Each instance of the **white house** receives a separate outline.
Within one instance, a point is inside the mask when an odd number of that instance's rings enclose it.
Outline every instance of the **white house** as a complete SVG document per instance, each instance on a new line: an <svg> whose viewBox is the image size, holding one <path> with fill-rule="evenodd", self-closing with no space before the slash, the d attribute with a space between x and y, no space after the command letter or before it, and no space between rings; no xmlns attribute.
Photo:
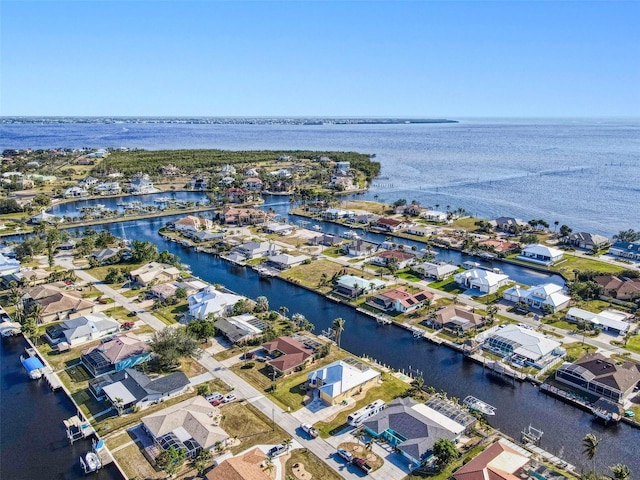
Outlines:
<svg viewBox="0 0 640 480"><path fill-rule="evenodd" d="M537 244L533 244L527 246L517 258L524 261L548 266L561 260L563 256L563 251L543 245Z"/></svg>
<svg viewBox="0 0 640 480"><path fill-rule="evenodd" d="M63 191L63 196L66 198L73 198L84 197L88 195L88 192L83 188L78 186L74 186L74 187L67 188L67 189Z"/></svg>
<svg viewBox="0 0 640 480"><path fill-rule="evenodd" d="M479 268L474 268L454 275L454 279L457 284L470 289L476 289L485 294L495 293L500 287L507 285L510 281L509 277L506 275Z"/></svg>
<svg viewBox="0 0 640 480"><path fill-rule="evenodd" d="M522 303L541 310L550 309L551 312L554 313L568 307L572 297L565 294L562 286L551 283L539 285L526 289L522 288L516 285L504 291L503 296L504 299L515 303Z"/></svg>
<svg viewBox="0 0 640 480"><path fill-rule="evenodd" d="M122 190L121 186L120 186L119 182L104 182L106 183L101 183L95 186L95 190L102 195L111 195L120 194Z"/></svg>
<svg viewBox="0 0 640 480"><path fill-rule="evenodd" d="M340 162L336 162L335 166L336 170L341 171L345 173L348 173L351 167L350 166L350 162L346 161L338 161Z"/></svg>
<svg viewBox="0 0 640 480"><path fill-rule="evenodd" d="M555 356L561 356L566 353L559 342L550 339L541 334L530 329L511 324L500 326L487 336L482 347L503 357L507 357L513 362L520 365L531 365L539 368L543 366Z"/></svg>
<svg viewBox="0 0 640 480"><path fill-rule="evenodd" d="M55 343L62 341L66 342L69 346L74 346L91 341L96 340L108 335L118 332L120 329L120 323L112 318L102 313L92 313L76 318L67 320L59 324L51 326L46 329L46 336L48 341Z"/></svg>
<svg viewBox="0 0 640 480"><path fill-rule="evenodd" d="M301 264L307 260L310 260L310 257L303 255L298 255L296 256L288 254L280 254L278 255L270 256L268 262L272 266L280 270L284 270Z"/></svg>
<svg viewBox="0 0 640 480"><path fill-rule="evenodd" d="M242 187L250 191L261 191L263 187L263 183L261 179L256 177L250 177L245 179L242 183Z"/></svg>
<svg viewBox="0 0 640 480"><path fill-rule="evenodd" d="M432 278L438 281L443 280L452 276L459 270L457 266L445 263L441 263L423 262L423 263L413 266L413 270L419 273L426 278Z"/></svg>
<svg viewBox="0 0 640 480"><path fill-rule="evenodd" d="M221 168L221 173L225 175L234 175L236 172L236 168L228 164Z"/></svg>
<svg viewBox="0 0 640 480"><path fill-rule="evenodd" d="M18 260L9 258L0 253L0 277L1 277L20 272L20 263Z"/></svg>
<svg viewBox="0 0 640 480"><path fill-rule="evenodd" d="M130 192L134 194L149 194L159 192L154 186L148 174L144 174L140 172L134 175L131 181L130 186Z"/></svg>
<svg viewBox="0 0 640 480"><path fill-rule="evenodd" d="M618 310L610 309L603 310L599 313L595 313L575 307L573 307L567 312L566 319L571 322L576 323L584 322L592 328L598 329L619 335L625 335L631 328L630 320L634 316Z"/></svg>
<svg viewBox="0 0 640 480"><path fill-rule="evenodd" d="M279 223L269 223L262 228L267 233L271 233L280 235L284 236L289 235L293 232L294 228L292 225L285 224Z"/></svg>
<svg viewBox="0 0 640 480"><path fill-rule="evenodd" d="M379 372L366 365L359 362L347 362L339 360L308 374L308 385L313 388L317 388L321 399L330 405L335 405L349 398L353 395L368 387L376 384L380 376Z"/></svg>
<svg viewBox="0 0 640 480"><path fill-rule="evenodd" d="M423 219L437 223L446 223L448 220L448 214L444 212L433 210L429 210L421 214L421 216Z"/></svg>
<svg viewBox="0 0 640 480"><path fill-rule="evenodd" d="M188 297L189 313L190 318L204 320L210 315L220 316L230 313L236 303L241 300L245 299L244 297L229 293L218 291L212 285L205 289Z"/></svg>
<svg viewBox="0 0 640 480"><path fill-rule="evenodd" d="M357 296L361 294L384 288L387 284L383 281L378 279L370 279L370 280L350 275L343 275L336 280L336 286L335 290L337 293L349 296Z"/></svg>
<svg viewBox="0 0 640 480"><path fill-rule="evenodd" d="M248 260L277 254L281 252L282 248L270 242L248 242L234 247L232 251L241 255Z"/></svg>

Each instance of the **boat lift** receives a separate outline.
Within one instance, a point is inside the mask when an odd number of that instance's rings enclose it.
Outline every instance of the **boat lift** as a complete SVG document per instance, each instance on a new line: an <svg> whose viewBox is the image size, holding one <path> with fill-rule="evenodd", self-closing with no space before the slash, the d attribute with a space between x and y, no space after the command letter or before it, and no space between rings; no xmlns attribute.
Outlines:
<svg viewBox="0 0 640 480"><path fill-rule="evenodd" d="M524 445L531 444L538 446L543 435L543 431L535 428L529 425L527 429L523 430L521 433L522 438L522 442Z"/></svg>
<svg viewBox="0 0 640 480"><path fill-rule="evenodd" d="M88 437L95 433L95 430L87 420L83 420L82 413L78 410L78 414L63 421L66 431L67 437L72 445L76 440L80 440Z"/></svg>

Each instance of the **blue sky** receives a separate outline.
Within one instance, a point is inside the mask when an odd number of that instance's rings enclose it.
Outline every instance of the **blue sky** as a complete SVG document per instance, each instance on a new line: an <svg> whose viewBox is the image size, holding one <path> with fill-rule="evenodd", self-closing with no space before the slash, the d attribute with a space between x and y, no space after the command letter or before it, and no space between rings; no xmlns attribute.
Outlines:
<svg viewBox="0 0 640 480"><path fill-rule="evenodd" d="M640 2L545 2L311 1L104 1L3 0L0 9L0 115L334 116L483 117L550 117L639 116L640 110Z"/></svg>

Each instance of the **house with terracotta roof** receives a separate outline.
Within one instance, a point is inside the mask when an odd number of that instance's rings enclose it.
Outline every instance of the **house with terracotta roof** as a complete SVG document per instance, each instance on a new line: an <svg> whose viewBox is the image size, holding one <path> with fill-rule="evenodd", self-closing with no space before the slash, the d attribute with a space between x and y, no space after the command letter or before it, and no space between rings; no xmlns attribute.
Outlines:
<svg viewBox="0 0 640 480"><path fill-rule="evenodd" d="M225 196L230 202L235 203L244 203L254 194L251 192L243 188L235 187L230 187L225 190Z"/></svg>
<svg viewBox="0 0 640 480"><path fill-rule="evenodd" d="M594 281L603 287L603 291L604 295L612 297L619 300L630 301L640 298L640 278L622 278L611 275L601 275L593 278Z"/></svg>
<svg viewBox="0 0 640 480"><path fill-rule="evenodd" d="M633 362L626 361L620 364L598 353L591 353L573 363L564 363L556 370L555 379L564 384L613 401L622 404L633 392L640 381L640 365Z"/></svg>
<svg viewBox="0 0 640 480"><path fill-rule="evenodd" d="M269 214L265 211L255 208L240 208L230 206L223 208L223 210L219 215L226 225L253 225L265 222L269 217Z"/></svg>
<svg viewBox="0 0 640 480"><path fill-rule="evenodd" d="M194 458L200 449L211 450L218 444L225 445L229 439L229 434L219 426L220 410L213 406L203 396L196 396L189 399L163 409L141 418L143 428L153 439L156 445L163 449L174 447L184 449L190 458Z"/></svg>
<svg viewBox="0 0 640 480"><path fill-rule="evenodd" d="M242 187L245 189L251 191L261 191L263 187L263 183L261 179L256 177L250 177L243 180Z"/></svg>
<svg viewBox="0 0 640 480"><path fill-rule="evenodd" d="M395 262L398 269L403 269L415 263L417 257L413 254L402 250L392 250L390 251L382 251L378 253L371 258L370 263L383 266L387 266L391 263Z"/></svg>
<svg viewBox="0 0 640 480"><path fill-rule="evenodd" d="M411 224L402 220L399 220L387 217L381 217L375 222L374 227L384 231L391 232L396 232L403 229L408 227Z"/></svg>
<svg viewBox="0 0 640 480"><path fill-rule="evenodd" d="M405 287L400 287L376 294L367 301L367 305L386 311L394 311L404 313L410 312L420 308L430 301L434 298L433 294L425 290L414 293L409 293Z"/></svg>
<svg viewBox="0 0 640 480"><path fill-rule="evenodd" d="M267 458L265 453L256 447L240 455L225 459L206 474L206 480L272 480L262 467Z"/></svg>
<svg viewBox="0 0 640 480"><path fill-rule="evenodd" d="M262 347L273 358L266 363L274 370L281 374L286 374L292 371L297 367L301 366L304 362L312 356L314 352L298 341L288 336L282 336L263 344Z"/></svg>
<svg viewBox="0 0 640 480"><path fill-rule="evenodd" d="M454 480L520 480L523 478L529 478L528 474L524 477L518 475L529 463L530 459L502 442L499 441L493 444L460 468L453 475Z"/></svg>
<svg viewBox="0 0 640 480"><path fill-rule="evenodd" d="M519 244L514 242L510 242L506 240L497 238L489 238L478 242L478 245L488 248L498 253L503 253L511 251L519 248Z"/></svg>
<svg viewBox="0 0 640 480"><path fill-rule="evenodd" d="M114 338L101 344L82 351L81 358L82 363L93 376L96 377L130 368L147 361L151 358L151 349L149 345L139 337L131 332Z"/></svg>
<svg viewBox="0 0 640 480"><path fill-rule="evenodd" d="M205 218L192 215L188 215L173 222L175 230L182 232L191 232L204 231L209 230L213 228L213 222L210 220Z"/></svg>

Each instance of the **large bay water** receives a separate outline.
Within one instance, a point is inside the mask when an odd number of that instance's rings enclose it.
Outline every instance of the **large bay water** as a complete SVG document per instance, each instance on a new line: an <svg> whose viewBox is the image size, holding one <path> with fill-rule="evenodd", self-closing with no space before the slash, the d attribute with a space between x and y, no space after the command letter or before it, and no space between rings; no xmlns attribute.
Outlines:
<svg viewBox="0 0 640 480"><path fill-rule="evenodd" d="M640 197L640 120L540 119L464 119L452 124L337 125L160 124L134 123L0 124L0 148L107 147L133 147L150 149L211 148L238 150L269 149L302 149L356 151L373 154L382 165L381 179L377 179L367 197L390 201L402 198L419 200L425 205L466 209L475 215L488 218L504 215L521 217L525 220L543 218L551 224L556 221L567 224L573 228L611 236L622 229L640 228L640 212L634 206Z"/></svg>

